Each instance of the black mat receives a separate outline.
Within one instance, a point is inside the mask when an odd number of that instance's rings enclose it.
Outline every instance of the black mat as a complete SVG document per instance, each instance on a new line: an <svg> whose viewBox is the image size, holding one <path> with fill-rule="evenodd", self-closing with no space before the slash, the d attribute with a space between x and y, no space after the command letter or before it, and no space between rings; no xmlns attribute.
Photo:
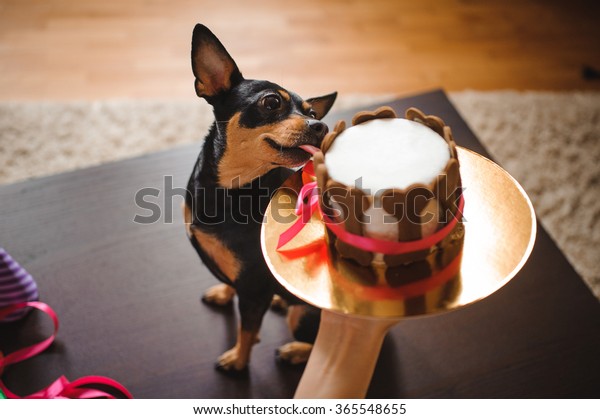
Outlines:
<svg viewBox="0 0 600 419"><path fill-rule="evenodd" d="M2 379L16 394L28 394L46 386L63 374L72 380L85 375L105 375L121 381L137 398L291 398L303 371L275 364L274 350L291 339L283 317L272 312L266 316L260 342L254 349L248 380L227 379L212 368L217 356L234 344L236 333L235 310L214 310L198 302L202 291L216 282L202 265L185 236L180 209L181 196L171 200L168 195L185 185L199 150L198 144L169 151L54 176L0 187L0 245L27 269L38 282L42 299L56 310L62 322L57 342L43 354L6 370ZM529 262L510 284L482 302L445 315L407 320L395 327L384 343L368 396L384 398L427 397L529 397L600 397L600 306L540 224L537 241ZM451 126L458 144L488 155L442 91L435 91L390 102L402 114L409 105L441 117ZM34 313L18 324L0 326L0 350L6 353L47 336L51 327L42 314ZM154 201L163 209L163 217L155 223L143 225L132 222L136 214L149 215L134 204L136 191L150 187L161 193ZM342 116L348 120L354 112L327 117L330 125Z"/></svg>

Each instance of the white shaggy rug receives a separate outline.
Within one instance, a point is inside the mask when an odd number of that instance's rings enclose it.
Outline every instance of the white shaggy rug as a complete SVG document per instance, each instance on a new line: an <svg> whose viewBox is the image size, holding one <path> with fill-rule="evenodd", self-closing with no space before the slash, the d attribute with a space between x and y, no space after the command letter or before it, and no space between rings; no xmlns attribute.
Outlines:
<svg viewBox="0 0 600 419"><path fill-rule="evenodd" d="M494 158L520 182L530 195L538 216L556 242L596 295L600 298L600 93L474 92L449 93L452 101ZM117 100L100 102L50 103L0 103L0 184L51 174L165 149L178 145L200 141L212 121L211 109L202 101L130 101ZM336 110L342 110L389 100L391 96L341 96L336 103Z"/></svg>

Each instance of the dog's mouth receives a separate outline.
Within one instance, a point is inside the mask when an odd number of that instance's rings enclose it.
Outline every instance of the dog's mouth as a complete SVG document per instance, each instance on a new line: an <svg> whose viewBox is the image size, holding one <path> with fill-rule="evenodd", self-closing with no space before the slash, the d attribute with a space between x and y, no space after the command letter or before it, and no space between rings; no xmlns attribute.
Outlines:
<svg viewBox="0 0 600 419"><path fill-rule="evenodd" d="M316 152L321 150L318 147L312 144L301 144L297 146L289 147L290 146L285 146L266 136L265 140L267 144L281 155L282 155L288 160L291 165L295 165L304 163L310 159Z"/></svg>

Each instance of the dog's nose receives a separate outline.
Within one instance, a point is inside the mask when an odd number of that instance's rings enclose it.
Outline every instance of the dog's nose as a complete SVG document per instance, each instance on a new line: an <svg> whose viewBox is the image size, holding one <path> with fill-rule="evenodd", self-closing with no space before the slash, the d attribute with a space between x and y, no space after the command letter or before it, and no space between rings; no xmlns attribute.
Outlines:
<svg viewBox="0 0 600 419"><path fill-rule="evenodd" d="M328 128L326 124L318 120L310 119L306 121L310 129L321 139L328 133Z"/></svg>

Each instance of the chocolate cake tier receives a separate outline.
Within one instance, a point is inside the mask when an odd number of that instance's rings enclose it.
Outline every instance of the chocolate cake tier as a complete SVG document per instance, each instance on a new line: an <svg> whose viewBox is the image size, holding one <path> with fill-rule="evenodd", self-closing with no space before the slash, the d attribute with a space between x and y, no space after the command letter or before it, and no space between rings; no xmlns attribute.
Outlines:
<svg viewBox="0 0 600 419"><path fill-rule="evenodd" d="M344 131L349 132L351 128L346 129L345 121L339 121L331 132L324 139L321 151L314 155L315 173L320 192L320 206L326 216L339 223L348 233L373 239L401 242L410 242L426 237L442 228L457 215L461 188L460 172L455 143L450 128L438 117L424 114L416 108L406 110L406 120L418 123L439 135L447 148L448 161L442 160L442 170L431 174L430 179L414 183L402 188L392 187L379 189L374 191L364 187L359 181L369 173L360 173L361 167L357 168L355 185L340 181L331 175L335 168L328 165L328 156L337 141L344 141ZM400 254L376 253L360 249L347 240L343 241L332 232L327 231L331 246L341 257L351 260L364 267L372 266L385 269L385 277L388 284L394 286L429 276L445 267L459 254L462 247L464 232L460 219L450 233L438 243L424 250ZM351 121L353 127L375 120L384 120L398 118L392 108L383 107L371 112L358 112ZM370 162L371 171L379 170L378 166L400 164L396 161L406 161L411 156L388 155L384 154L379 162ZM361 154L353 157L370 156L365 147L369 147L370 138L368 132L360 142L365 144L355 152ZM397 179L388 179L391 185L398 184ZM428 158L419 154L418 159ZM397 138L388 138L392 143Z"/></svg>

